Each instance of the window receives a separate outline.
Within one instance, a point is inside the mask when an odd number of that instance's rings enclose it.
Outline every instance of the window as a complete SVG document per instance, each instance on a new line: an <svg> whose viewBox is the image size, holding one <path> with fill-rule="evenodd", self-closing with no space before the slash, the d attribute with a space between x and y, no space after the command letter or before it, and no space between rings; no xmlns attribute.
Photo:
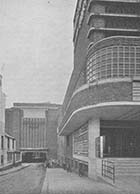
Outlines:
<svg viewBox="0 0 140 194"><path fill-rule="evenodd" d="M12 161L12 153L10 152L8 153L7 154L7 161L10 162Z"/></svg>
<svg viewBox="0 0 140 194"><path fill-rule="evenodd" d="M12 143L12 147L14 150L14 142L15 142L13 138Z"/></svg>
<svg viewBox="0 0 140 194"><path fill-rule="evenodd" d="M73 154L85 156L87 157L88 155L88 125L87 123L82 126L74 133L73 138Z"/></svg>
<svg viewBox="0 0 140 194"><path fill-rule="evenodd" d="M91 83L96 81L97 80L110 78L114 77L115 78L127 77L140 76L140 47L136 46L109 46L111 47L107 47L96 52L88 59L86 69L86 77L87 83Z"/></svg>
<svg viewBox="0 0 140 194"><path fill-rule="evenodd" d="M10 149L10 138L8 136L7 141L7 148Z"/></svg>
<svg viewBox="0 0 140 194"><path fill-rule="evenodd" d="M140 101L140 80L136 81L133 81L133 101Z"/></svg>
<svg viewBox="0 0 140 194"><path fill-rule="evenodd" d="M66 143L68 147L70 144L70 136L66 136Z"/></svg>
<svg viewBox="0 0 140 194"><path fill-rule="evenodd" d="M4 163L4 157L5 156L1 155L1 165L5 164Z"/></svg>
<svg viewBox="0 0 140 194"><path fill-rule="evenodd" d="M4 136L1 136L1 149L4 149Z"/></svg>

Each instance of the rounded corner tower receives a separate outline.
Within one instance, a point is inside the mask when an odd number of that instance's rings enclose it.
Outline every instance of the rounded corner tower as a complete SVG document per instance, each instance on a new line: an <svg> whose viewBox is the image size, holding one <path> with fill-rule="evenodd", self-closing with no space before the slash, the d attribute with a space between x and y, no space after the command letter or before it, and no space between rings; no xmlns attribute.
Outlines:
<svg viewBox="0 0 140 194"><path fill-rule="evenodd" d="M74 169L78 169L78 163L83 165L84 173L90 177L101 176L102 164L102 160L107 158L112 160L130 158L132 162L134 158L140 158L140 91L140 1L136 0L78 0L74 18L74 68L68 88L65 97L62 109L62 119L59 128L59 134L65 136L66 141L65 152L66 161L69 162Z"/></svg>

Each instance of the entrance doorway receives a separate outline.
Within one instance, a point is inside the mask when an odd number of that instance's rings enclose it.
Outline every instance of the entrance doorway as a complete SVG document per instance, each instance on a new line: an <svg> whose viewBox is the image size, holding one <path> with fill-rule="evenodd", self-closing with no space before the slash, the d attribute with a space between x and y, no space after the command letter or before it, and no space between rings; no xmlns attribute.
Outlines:
<svg viewBox="0 0 140 194"><path fill-rule="evenodd" d="M35 162L44 162L46 159L46 153L41 152L37 152L33 151L35 152L23 152L22 155L22 162L27 162L28 163L33 162L37 163Z"/></svg>
<svg viewBox="0 0 140 194"><path fill-rule="evenodd" d="M140 157L140 130L136 129L130 129L126 128L128 129L104 129L102 132L102 133L104 137L104 147L103 149L104 157Z"/></svg>

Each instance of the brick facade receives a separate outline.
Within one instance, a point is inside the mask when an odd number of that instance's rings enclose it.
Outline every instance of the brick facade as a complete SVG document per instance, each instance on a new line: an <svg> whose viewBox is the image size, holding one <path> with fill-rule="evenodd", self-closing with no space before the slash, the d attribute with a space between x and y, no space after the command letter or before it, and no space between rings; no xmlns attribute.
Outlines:
<svg viewBox="0 0 140 194"><path fill-rule="evenodd" d="M65 140L63 145L65 151L63 152L66 158L71 160L71 168L80 169L81 163L84 170L89 177L95 178L99 173L101 177L101 162L95 152L101 149L97 150L96 143L97 137L100 142L101 131L100 122L102 120L119 118L123 120L123 114L128 112L128 120L131 119L138 114L137 118L139 118L139 110L135 108L140 101L140 95L139 88L140 82L140 70L139 66L140 56L140 36L139 8L140 4L136 1L103 1L105 0L97 1L78 0L77 3L74 19L74 68L68 87L63 104L59 124L59 135L64 135ZM73 132L75 133L84 123L88 123L88 156L84 157L77 153L76 157L73 153ZM99 111L90 105L98 105L105 102L107 106L116 102L122 106L114 107L109 108L108 106L104 107ZM113 139L112 148L115 138L119 139L117 135L114 137L112 131L110 134L106 133L107 138ZM114 155L118 152L115 149L119 149L119 155L124 148L123 145L121 148L115 145L114 147ZM128 136L127 143L129 145L131 137L131 132ZM83 148L82 137L80 140L79 147ZM121 134L121 138L124 138L127 133L126 129L125 134ZM84 106L90 106L90 110L87 108L85 112ZM132 98L135 93L137 102ZM133 84L135 81L135 77L137 77L136 82L139 82L139 83ZM123 106L123 102L127 102L125 107ZM118 126L119 122L120 121L116 121ZM82 109L79 112L78 109Z"/></svg>
<svg viewBox="0 0 140 194"><path fill-rule="evenodd" d="M85 106L92 105L94 105L105 102L128 101L132 101L132 83L130 82L119 82L115 83L111 82L113 83L106 83L98 85L92 85L81 91L80 91L73 96L66 112L66 114L64 118L63 117L63 122L61 123L61 127L63 126L72 113L76 110Z"/></svg>

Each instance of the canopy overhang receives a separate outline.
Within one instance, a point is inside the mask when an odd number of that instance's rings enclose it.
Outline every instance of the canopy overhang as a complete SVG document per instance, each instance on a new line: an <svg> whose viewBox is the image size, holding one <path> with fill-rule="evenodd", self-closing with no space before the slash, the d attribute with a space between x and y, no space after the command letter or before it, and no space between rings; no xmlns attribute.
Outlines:
<svg viewBox="0 0 140 194"><path fill-rule="evenodd" d="M79 128L80 126L86 122L91 119L110 120L140 120L140 102L130 102L124 101L126 102L110 102L102 103L95 105L91 105L83 107L79 109L78 109L71 114L69 118L65 123L61 130L60 131L59 135L65 136L71 133L75 130Z"/></svg>

